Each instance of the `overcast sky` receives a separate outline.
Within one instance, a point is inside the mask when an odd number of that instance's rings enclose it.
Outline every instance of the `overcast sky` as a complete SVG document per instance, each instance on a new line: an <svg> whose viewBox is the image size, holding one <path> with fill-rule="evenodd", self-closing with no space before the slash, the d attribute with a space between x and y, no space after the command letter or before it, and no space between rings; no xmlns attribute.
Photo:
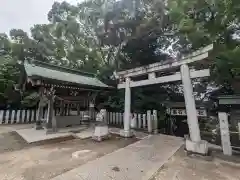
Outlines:
<svg viewBox="0 0 240 180"><path fill-rule="evenodd" d="M1 4L0 9L0 33L4 32L7 33L13 28L22 29L25 31L29 32L31 27L35 24L47 23L47 14L51 7L54 2L55 1L59 1L60 2L64 0L1 0L0 0ZM68 2L76 4L78 2L83 1L81 0L65 0Z"/></svg>

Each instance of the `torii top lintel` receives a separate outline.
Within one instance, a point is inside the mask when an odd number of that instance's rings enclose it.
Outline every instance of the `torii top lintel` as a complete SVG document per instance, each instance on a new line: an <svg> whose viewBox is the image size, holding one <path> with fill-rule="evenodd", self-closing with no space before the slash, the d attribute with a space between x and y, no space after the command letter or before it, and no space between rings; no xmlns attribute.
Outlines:
<svg viewBox="0 0 240 180"><path fill-rule="evenodd" d="M159 62L147 65L148 66L143 66L127 70L123 71L117 72L117 78L122 78L138 76L150 73L159 71L163 71L173 69L178 67L184 64L189 64L203 60L208 57L208 52L212 50L213 48L213 44L211 44L194 52L186 56L185 56L179 60L175 60L175 61L170 60L163 62Z"/></svg>

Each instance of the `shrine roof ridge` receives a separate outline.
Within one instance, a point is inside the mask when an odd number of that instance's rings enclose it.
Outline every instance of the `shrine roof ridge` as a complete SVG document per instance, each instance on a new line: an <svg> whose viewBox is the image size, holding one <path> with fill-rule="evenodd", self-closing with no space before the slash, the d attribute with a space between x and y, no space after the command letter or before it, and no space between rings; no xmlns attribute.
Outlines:
<svg viewBox="0 0 240 180"><path fill-rule="evenodd" d="M91 73L80 73L82 72L76 73L79 71L71 71L71 69L59 67L54 65L50 65L47 63L40 62L30 63L26 61L25 60L24 65L25 72L29 80L35 80L33 81L46 79L47 80L54 80L64 82L64 83L68 83L74 85L88 86L102 88L110 88L109 86L105 84L96 77L92 75L90 76ZM65 71L62 70L64 69Z"/></svg>

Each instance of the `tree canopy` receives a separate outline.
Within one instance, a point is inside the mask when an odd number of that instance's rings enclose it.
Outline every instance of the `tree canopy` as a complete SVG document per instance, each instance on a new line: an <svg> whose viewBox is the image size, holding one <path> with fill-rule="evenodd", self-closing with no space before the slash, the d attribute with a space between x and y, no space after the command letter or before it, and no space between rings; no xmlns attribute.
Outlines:
<svg viewBox="0 0 240 180"><path fill-rule="evenodd" d="M13 29L9 32L9 36L4 33L0 34L0 91L1 101L5 102L9 101L9 97L5 96L9 88L16 84L19 71L16 65L18 61L35 60L42 61L98 74L99 77L107 83L112 85L116 85L116 81L113 77L113 71L135 67L165 60L169 58L178 58L185 53L188 53L208 44L214 43L214 49L209 58L212 62L211 67L213 75L209 81L219 85L229 86L239 76L240 70L240 62L238 58L240 53L240 24L239 20L240 14L240 2L236 0L170 0L166 1L162 0L135 0L131 1L127 0L87 0L76 5L72 5L66 2L55 2L52 6L51 10L46 15L49 21L49 24L36 24L31 29L31 37L21 29ZM179 84L174 85L154 86L143 88L134 89L133 97L137 99L134 104L134 108L138 110L151 108L160 106L161 102L169 98L182 99L181 92L179 95ZM121 109L123 102L123 93L121 92L111 92L103 101L111 107ZM200 85L206 87L206 83L201 82ZM201 89L198 84L198 92ZM207 91L204 88L201 92ZM151 94L152 98L148 98Z"/></svg>

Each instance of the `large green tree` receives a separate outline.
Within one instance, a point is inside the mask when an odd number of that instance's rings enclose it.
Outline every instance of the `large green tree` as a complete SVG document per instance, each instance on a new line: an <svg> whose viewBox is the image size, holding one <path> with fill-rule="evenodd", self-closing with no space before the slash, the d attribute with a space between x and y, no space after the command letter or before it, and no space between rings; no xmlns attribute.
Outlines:
<svg viewBox="0 0 240 180"><path fill-rule="evenodd" d="M136 0L132 1L126 0L88 0L76 5L72 5L66 2L55 2L47 15L49 22L48 24L36 24L31 29L31 38L23 31L19 29L14 29L10 31L10 38L4 34L0 34L1 62L13 62L29 60L37 60L86 71L90 72L97 73L102 80L114 86L116 82L112 76L114 71L131 68L152 63L166 60L168 58L175 58L185 53L188 53L210 43L214 43L214 50L210 57L213 61L211 67L214 73L212 81L222 84L231 84L236 78L239 71L239 64L238 55L240 54L239 43L239 2L236 0L213 0L209 1L191 0L170 0L166 1L150 0ZM179 84L174 85L154 86L134 89L133 94L134 99L140 99L135 102L134 109L146 109L160 106L161 102L170 97L179 98ZM122 108L123 103L123 92L111 92L104 101L111 107ZM10 68L9 63L2 63L1 73L5 83L1 83L1 92L4 92L3 84L6 84L7 80L12 80L17 81L11 75L15 76L15 73L7 74L6 67ZM197 83L203 86L208 83ZM17 68L12 67L17 73ZM154 98L145 98L150 96Z"/></svg>
<svg viewBox="0 0 240 180"><path fill-rule="evenodd" d="M16 83L17 84L19 72L17 68L16 67L16 62L14 58L13 59L12 48L12 44L10 40L6 34L0 34L0 102L1 106L5 106L8 104L19 103L20 100L18 94L14 93L14 88Z"/></svg>
<svg viewBox="0 0 240 180"><path fill-rule="evenodd" d="M170 0L168 2L169 16L171 21L175 26L175 33L178 38L178 42L176 44L178 48L174 48L179 51L188 52L199 48L202 46L212 43L214 44L214 50L210 57L213 63L213 70L214 76L212 76L214 81L220 84L231 84L239 74L240 62L238 58L240 53L240 47L239 49L240 41L239 35L240 25L239 27L240 21L239 17L240 13L240 2L236 0L213 0L209 1L205 0Z"/></svg>

